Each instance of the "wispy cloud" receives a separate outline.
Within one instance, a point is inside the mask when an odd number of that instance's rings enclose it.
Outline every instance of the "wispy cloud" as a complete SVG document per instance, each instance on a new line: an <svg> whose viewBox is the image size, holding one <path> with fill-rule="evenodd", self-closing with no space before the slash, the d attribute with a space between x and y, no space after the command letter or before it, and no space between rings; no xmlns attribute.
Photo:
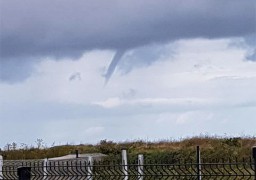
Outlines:
<svg viewBox="0 0 256 180"><path fill-rule="evenodd" d="M213 99L209 99L189 98L145 98L129 100L123 99L116 97L114 98L110 98L104 101L91 103L93 104L101 106L105 108L115 108L121 106L128 106L126 105L135 106L152 106L163 105L182 106L196 106L200 105L203 106L216 103Z"/></svg>

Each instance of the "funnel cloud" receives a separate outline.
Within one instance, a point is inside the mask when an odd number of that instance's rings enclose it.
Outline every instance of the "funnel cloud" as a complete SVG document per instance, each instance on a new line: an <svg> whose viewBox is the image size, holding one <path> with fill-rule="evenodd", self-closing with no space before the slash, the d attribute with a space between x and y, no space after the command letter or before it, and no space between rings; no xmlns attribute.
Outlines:
<svg viewBox="0 0 256 180"><path fill-rule="evenodd" d="M108 82L115 70L117 65L123 56L125 52L125 50L118 50L115 54L109 66L105 75L105 84L109 83Z"/></svg>

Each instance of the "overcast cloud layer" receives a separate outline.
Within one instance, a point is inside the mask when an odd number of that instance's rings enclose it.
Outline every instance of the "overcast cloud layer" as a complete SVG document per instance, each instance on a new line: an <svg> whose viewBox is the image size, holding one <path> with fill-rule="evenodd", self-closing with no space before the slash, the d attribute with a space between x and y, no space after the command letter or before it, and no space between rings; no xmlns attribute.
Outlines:
<svg viewBox="0 0 256 180"><path fill-rule="evenodd" d="M33 144L36 138L41 138L49 145L54 142L58 144L68 143L96 143L103 139L121 141L134 139L153 140L176 138L197 135L201 133L234 136L248 135L255 136L256 116L256 0L104 0L0 0L0 130L0 148L11 142Z"/></svg>
<svg viewBox="0 0 256 180"><path fill-rule="evenodd" d="M114 0L105 1L97 0L89 0L85 1L81 0L72 1L68 0L46 0L42 1L26 0L1 0L0 9L1 7L1 26L0 45L1 43L0 79L7 81L18 81L27 77L31 74L31 70L34 64L30 62L37 61L45 57L52 57L58 59L65 57L72 57L72 59L76 59L82 55L84 51L95 49L103 49L122 50L133 49L137 47L152 43L164 43L178 39L202 37L207 38L216 38L240 36L249 36L256 32L255 19L255 10L256 6L254 0L223 0L218 1L214 0L161 0L157 1L153 0L126 0L122 1ZM17 63L21 65L20 70L12 65ZM253 53L248 57L253 59Z"/></svg>

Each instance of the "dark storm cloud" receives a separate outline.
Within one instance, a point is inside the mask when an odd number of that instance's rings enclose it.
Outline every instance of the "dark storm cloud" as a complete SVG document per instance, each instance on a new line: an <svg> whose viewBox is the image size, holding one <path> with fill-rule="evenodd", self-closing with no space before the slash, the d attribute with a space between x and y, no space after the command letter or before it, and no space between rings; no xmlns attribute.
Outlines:
<svg viewBox="0 0 256 180"><path fill-rule="evenodd" d="M239 36L249 35L255 33L255 16L256 2L253 0L160 0L143 0L139 1L135 0L110 0L106 1L98 0L78 0L74 1L68 0L46 0L42 1L36 0L1 0L1 32L0 36L1 54L1 66L5 66L3 62L12 59L16 59L17 63L20 59L48 57L60 58L68 56L78 58L85 50L98 49L132 49L144 45L152 43L163 43L177 39L198 37L213 38ZM3 79L2 73L0 79Z"/></svg>

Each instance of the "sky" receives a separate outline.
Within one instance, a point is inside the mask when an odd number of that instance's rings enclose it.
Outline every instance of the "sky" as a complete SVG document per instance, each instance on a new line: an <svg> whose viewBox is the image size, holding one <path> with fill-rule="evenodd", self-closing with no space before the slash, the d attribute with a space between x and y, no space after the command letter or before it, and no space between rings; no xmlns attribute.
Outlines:
<svg viewBox="0 0 256 180"><path fill-rule="evenodd" d="M204 0L110 0L106 1L96 0L43 0L0 0L0 149L8 143L35 144L36 139L42 139L47 147L53 144L64 144L97 143L104 139L118 141L143 140L147 141L168 140L202 135L223 136L256 136L256 10L256 0Z"/></svg>

